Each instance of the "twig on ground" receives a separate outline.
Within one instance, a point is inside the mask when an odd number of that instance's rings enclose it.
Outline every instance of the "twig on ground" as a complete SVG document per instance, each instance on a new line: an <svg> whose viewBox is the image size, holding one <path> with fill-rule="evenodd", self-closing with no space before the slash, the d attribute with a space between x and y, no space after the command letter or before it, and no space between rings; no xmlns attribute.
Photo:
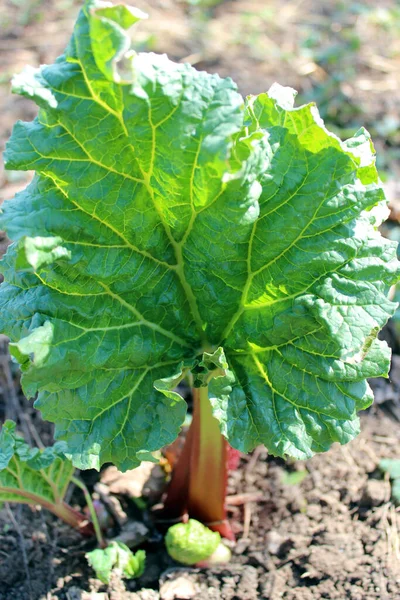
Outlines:
<svg viewBox="0 0 400 600"><path fill-rule="evenodd" d="M26 575L26 578L28 586L29 596L29 600L33 600L31 581L28 560L26 552L25 543L24 537L19 524L14 515L10 507L9 503L5 503L8 514L11 522L13 526L17 533L19 539L22 558Z"/></svg>
<svg viewBox="0 0 400 600"><path fill-rule="evenodd" d="M397 445L400 441L396 438L374 435L376 436L372 436L372 441L381 443L389 445Z"/></svg>
<svg viewBox="0 0 400 600"><path fill-rule="evenodd" d="M353 468L357 468L358 471L362 470L362 469L359 464L355 459L351 452L350 452L349 448L342 446L341 445L340 450L344 458L349 465Z"/></svg>
<svg viewBox="0 0 400 600"><path fill-rule="evenodd" d="M47 542L50 547L50 551L47 556L48 563L47 584L48 589L51 589L52 585L52 582L54 574L54 569L53 558L55 554L56 541L57 535L57 528L56 526L53 539L51 539L49 529L46 522L45 516L43 511L40 511L40 516L43 529L45 533Z"/></svg>
<svg viewBox="0 0 400 600"><path fill-rule="evenodd" d="M247 465L245 470L246 474L252 472L259 458L261 453L264 449L264 446L261 445L256 447Z"/></svg>
<svg viewBox="0 0 400 600"><path fill-rule="evenodd" d="M245 505L250 502L260 502L266 499L264 493L255 492L251 493L246 493L231 495L226 496L226 506L236 506Z"/></svg>
<svg viewBox="0 0 400 600"><path fill-rule="evenodd" d="M248 538L250 529L252 513L252 503L248 502L244 504L244 517L243 534L243 538Z"/></svg>
<svg viewBox="0 0 400 600"><path fill-rule="evenodd" d="M42 441L40 436L29 414L24 413L23 416L29 429L30 433L38 448L42 449L46 448Z"/></svg>
<svg viewBox="0 0 400 600"><path fill-rule="evenodd" d="M307 552L303 550L294 553L283 560L277 565L277 569L280 569L287 564L301 558L308 556Z"/></svg>
<svg viewBox="0 0 400 600"><path fill-rule="evenodd" d="M388 549L388 558L389 566L392 561L397 563L400 559L400 546L399 525L397 515L393 505L389 507L390 524L388 517L387 520L386 530Z"/></svg>
<svg viewBox="0 0 400 600"><path fill-rule="evenodd" d="M19 417L25 439L30 445L34 445L31 443L33 442L30 428L27 422L27 416L23 410L15 388L10 366L10 362L8 353L0 356L0 365L3 373L6 386L5 394L6 396L6 418L16 421Z"/></svg>
<svg viewBox="0 0 400 600"><path fill-rule="evenodd" d="M369 458L373 461L375 465L379 465L379 458L370 445L368 445L367 441L364 437L360 440L359 449L369 456Z"/></svg>
<svg viewBox="0 0 400 600"><path fill-rule="evenodd" d="M16 420L19 415L18 410L20 408L17 396L15 390L10 368L9 363L9 357L8 352L4 351L3 345L2 343L0 350L0 365L3 375L5 386L6 408L5 406L6 417L7 419Z"/></svg>

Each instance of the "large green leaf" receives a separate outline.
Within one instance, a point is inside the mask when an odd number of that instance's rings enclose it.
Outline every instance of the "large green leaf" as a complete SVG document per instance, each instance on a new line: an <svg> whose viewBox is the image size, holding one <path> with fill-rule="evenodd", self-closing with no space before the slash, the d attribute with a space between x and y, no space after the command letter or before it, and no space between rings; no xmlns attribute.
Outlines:
<svg viewBox="0 0 400 600"><path fill-rule="evenodd" d="M384 210L384 199L374 164L373 148L365 130L344 143L326 131L313 105L293 109L293 90L278 86L244 104L233 82L169 61L165 56L129 53L125 30L141 16L137 11L88 2L81 11L68 50L54 65L26 70L14 80L14 91L34 99L42 109L33 123L17 123L6 151L7 168L36 170L36 177L27 189L5 204L0 223L15 242L2 263L6 281L0 289L0 329L12 338L11 350L22 366L24 391L29 395L39 394L36 405L47 419L57 423L57 437L67 441L75 465L85 468L112 461L125 470L138 464L142 455L174 440L185 417L186 404L172 388L192 368L196 386L210 382L210 398L223 432L233 446L247 451L262 442L275 454L303 457L328 448L333 441L348 442L358 431L357 411L373 401L365 378L388 373L389 350L375 337L396 306L386 298L388 288L398 277L395 244L382 239L376 229Z"/></svg>

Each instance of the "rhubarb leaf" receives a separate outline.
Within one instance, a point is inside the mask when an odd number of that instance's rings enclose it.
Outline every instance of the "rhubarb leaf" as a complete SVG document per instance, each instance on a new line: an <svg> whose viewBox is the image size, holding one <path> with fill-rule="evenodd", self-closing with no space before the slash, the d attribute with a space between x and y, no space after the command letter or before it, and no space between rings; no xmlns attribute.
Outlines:
<svg viewBox="0 0 400 600"><path fill-rule="evenodd" d="M73 465L65 456L66 446L65 442L57 442L51 447L47 447L42 451L36 448L30 448L23 439L15 433L16 423L6 420L0 433L0 503L5 501L41 505L52 510L53 505L59 504L62 500L75 470Z"/></svg>
<svg viewBox="0 0 400 600"><path fill-rule="evenodd" d="M243 451L248 451L258 443L264 443L273 454L288 455L302 459L329 448L333 441L346 443L360 431L357 411L366 408L374 400L366 377L387 376L390 352L385 343L376 339L376 335L396 306L386 298L389 287L398 277L396 245L382 238L376 229L384 215L384 197L376 172L372 145L366 130L360 130L353 139L343 143L326 130L313 104L293 109L294 90L274 85L268 94L249 99L247 106L247 123L250 129L267 131L271 148L270 165L261 180L260 215L253 228L248 248L248 273L240 306L225 331L225 353L230 363L231 375L211 382L211 401L225 436Z"/></svg>
<svg viewBox="0 0 400 600"><path fill-rule="evenodd" d="M12 201L4 203L0 223L14 242L2 263L5 280L0 289L0 329L11 338L10 350L22 366L24 392L37 398L36 404L45 418L56 423L56 438L67 441L69 455L77 467L88 468L110 461L124 470L137 466L144 455L174 441L185 418L186 403L172 388L191 370L196 387L208 384L214 413L231 445L245 452L263 442L273 454L305 458L337 441L347 443L358 431L357 411L369 405L373 398L365 378L387 374L390 355L386 345L375 337L397 306L386 298L389 286L399 278L395 243L384 240L376 230L385 213L385 200L376 171L373 147L364 129L344 143L326 130L314 105L293 108L294 90L274 85L268 93L243 101L233 82L169 61L165 56L131 52L126 29L142 16L139 12L89 1L80 12L69 47L54 65L25 70L14 79L14 92L32 98L40 107L39 117L30 123L16 123L6 151L7 168L37 171L33 182Z"/></svg>

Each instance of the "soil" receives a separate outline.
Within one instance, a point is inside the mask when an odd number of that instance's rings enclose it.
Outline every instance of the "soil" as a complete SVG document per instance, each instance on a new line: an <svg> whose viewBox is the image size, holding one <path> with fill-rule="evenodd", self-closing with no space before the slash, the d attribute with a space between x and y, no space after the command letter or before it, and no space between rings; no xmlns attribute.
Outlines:
<svg viewBox="0 0 400 600"><path fill-rule="evenodd" d="M102 475L102 488L98 488L99 474L92 472L83 473L88 487L112 496L119 523L110 534L129 535L133 524L147 532L141 545L147 552L147 567L142 579L123 582L116 576L108 587L95 579L83 555L95 546L47 512L19 505L5 506L0 511L0 600L168 600L189 598L219 600L346 600L396 600L400 598L400 510L390 500L390 484L377 469L381 459L400 457L400 356L395 354L390 381L374 380L376 406L362 416L362 435L345 447L334 446L331 451L305 462L287 462L268 456L264 447L257 448L251 456L242 456L239 468L229 474L228 511L238 541L232 545L232 562L222 567L206 569L184 569L171 560L163 548L162 535L152 523L149 512L141 512L132 496L132 489L150 487L146 494L155 503L160 493L159 482L155 491L134 472L118 484ZM299 50L313 34L328 40L321 45L330 49L350 33L359 38L360 50L355 56L339 58L346 81L333 83L342 103L337 125L358 128L358 118L375 128L379 147L388 152L391 174L400 172L389 152L398 151L399 139L392 136L389 144L376 126L383 118L398 120L400 78L398 38L388 24L381 28L361 10L361 4L310 0L235 0L223 2L208 12L189 7L189 2L166 0L135 0L134 4L150 12L152 18L140 28L136 42L148 50L165 51L175 60L186 60L198 67L234 77L243 93L257 93L268 88L276 80L299 89L303 96L331 80L330 64ZM16 118L32 119L37 111L30 101L10 96L8 79L25 65L52 62L66 45L80 1L74 0L3 0L5 10L1 10L0 146L4 143ZM14 417L28 442L52 444L53 425L44 422L20 392L18 375L6 352L6 340L0 337L0 421ZM0 200L12 197L31 178L31 173L0 173ZM383 18L396 8L396 1L382 0L376 18ZM397 354L400 344L391 325L385 334ZM395 203L400 191L393 175L388 188ZM73 490L70 503L83 506L82 497ZM0 231L0 255L9 243ZM358 107L350 117L343 116L343 107ZM376 6L371 0L362 3L364 9Z"/></svg>
<svg viewBox="0 0 400 600"><path fill-rule="evenodd" d="M228 510L238 540L232 545L233 559L228 565L209 569L183 569L172 561L163 548L161 535L152 526L145 547L147 554L147 568L142 579L123 583L118 578L108 588L95 579L84 558L84 553L93 548L93 541L85 541L71 528L58 522L47 512L22 506L13 508L13 520L7 507L0 512L0 600L106 599L117 600L184 598L231 600L315 600L326 598L333 600L394 600L400 597L400 549L399 542L400 512L390 501L390 484L377 469L381 458L398 457L400 442L400 427L378 407L362 417L362 435L345 447L336 446L327 454L319 455L308 461L287 463L269 456L262 446L251 455L242 457L239 469L230 473L228 492ZM128 511L134 510L133 501L119 495ZM104 592L103 597L89 594Z"/></svg>

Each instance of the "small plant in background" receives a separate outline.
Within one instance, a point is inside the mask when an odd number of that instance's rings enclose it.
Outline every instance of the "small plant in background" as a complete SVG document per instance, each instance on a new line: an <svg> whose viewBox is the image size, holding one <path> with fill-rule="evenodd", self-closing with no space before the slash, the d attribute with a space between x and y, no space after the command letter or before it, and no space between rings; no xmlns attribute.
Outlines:
<svg viewBox="0 0 400 600"><path fill-rule="evenodd" d="M96 534L99 545L103 546L104 542L90 495L83 482L74 476L75 468L65 455L67 448L65 442L56 442L53 447L48 447L41 451L37 448L30 448L21 437L15 433L16 423L6 420L0 433L0 502L16 502L45 508L80 532L83 536L90 536ZM64 501L67 490L71 483L79 487L83 492L91 515L92 521Z"/></svg>
<svg viewBox="0 0 400 600"><path fill-rule="evenodd" d="M379 464L379 466L382 472L388 474L391 481L391 492L393 501L396 505L400 505L400 459L382 459Z"/></svg>
<svg viewBox="0 0 400 600"><path fill-rule="evenodd" d="M228 444L245 453L263 443L273 455L303 459L328 449L333 442L347 443L360 431L357 411L367 408L374 398L365 378L387 375L391 352L376 336L397 306L386 298L390 286L398 279L397 244L383 239L376 229L386 214L385 200L375 166L374 150L367 132L362 129L344 143L325 129L314 104L294 108L295 91L275 84L267 93L242 99L233 82L168 60L166 56L132 52L126 30L144 15L138 10L88 1L83 7L66 53L50 66L28 68L14 79L13 90L36 101L41 110L34 122L16 124L6 152L7 169L36 170L34 181L3 208L0 223L14 242L1 264L5 280L0 289L0 329L11 338L10 351L21 365L23 389L46 419L56 423L56 438L67 442L71 464L86 470L112 461L122 470L131 469L178 436L188 407L175 388L184 378L192 388L194 411L185 446L174 468L163 514L167 520L192 516L226 537L234 538L225 513Z"/></svg>
<svg viewBox="0 0 400 600"><path fill-rule="evenodd" d="M79 531L84 536L96 536L99 548L86 554L87 560L103 583L109 583L111 572L118 569L121 576L127 579L138 577L144 572L145 552L141 549L134 554L125 544L112 540L108 545L103 537L97 515L90 494L82 481L74 476L75 468L65 455L67 450L65 442L57 442L52 446L41 450L29 447L22 438L15 433L16 423L6 420L0 433L0 502L16 502L44 508ZM86 516L68 504L64 500L69 484L74 484L83 491L92 521L88 520Z"/></svg>

